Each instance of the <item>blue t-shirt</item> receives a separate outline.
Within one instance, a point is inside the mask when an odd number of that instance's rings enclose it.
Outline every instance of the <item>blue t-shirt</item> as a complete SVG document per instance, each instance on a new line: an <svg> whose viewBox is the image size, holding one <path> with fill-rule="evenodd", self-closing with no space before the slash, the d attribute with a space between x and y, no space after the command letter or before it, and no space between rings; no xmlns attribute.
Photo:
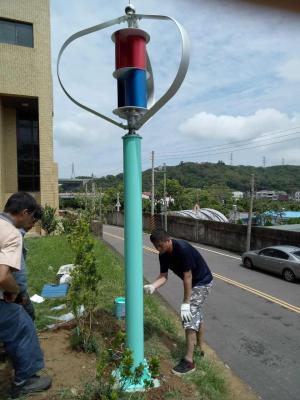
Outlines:
<svg viewBox="0 0 300 400"><path fill-rule="evenodd" d="M184 272L191 271L192 275L192 287L199 286L203 286L208 284L212 281L213 277L211 272L207 264L204 259L198 251L191 245L187 242L183 240L172 240L173 245L173 249L172 253L166 253L159 255L160 267L160 273L167 273L169 269L173 271L177 276L183 280L184 276Z"/></svg>

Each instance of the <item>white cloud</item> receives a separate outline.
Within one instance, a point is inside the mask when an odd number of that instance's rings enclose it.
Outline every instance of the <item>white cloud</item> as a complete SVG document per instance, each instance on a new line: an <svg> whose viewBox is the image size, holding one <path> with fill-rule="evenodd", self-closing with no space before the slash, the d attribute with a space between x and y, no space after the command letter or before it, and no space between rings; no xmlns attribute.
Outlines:
<svg viewBox="0 0 300 400"><path fill-rule="evenodd" d="M288 81L293 82L300 82L300 60L299 58L297 59L291 59L279 67L279 76Z"/></svg>
<svg viewBox="0 0 300 400"><path fill-rule="evenodd" d="M290 127L299 108L300 85L290 85L297 80L298 59L294 55L300 53L300 26L298 18L282 11L270 11L266 8L238 7L236 1L210 0L184 1L134 0L137 11L142 13L171 15L184 25L190 36L192 46L191 63L185 82L171 102L149 121L141 130L144 168L149 166L151 149L159 152L170 147L174 150L195 145L195 140L202 136L205 146L219 144L228 139L248 138L264 132ZM70 102L59 87L55 72L55 63L59 49L66 38L76 31L122 15L125 3L120 0L76 0L71 6L60 0L51 0L52 20L52 50L54 89L55 157L59 164L60 176L69 176L71 168L71 160L76 161L76 174L89 174L93 172L100 176L122 168L122 136L124 132L102 120L82 111ZM111 32L122 26L116 26L71 45L62 61L62 76L65 84L76 99L91 107L112 117L112 109L116 107L117 99L116 83L112 76L114 65L114 51L110 36ZM169 23L141 21L140 26L151 34L151 39L148 47L154 72L156 99L167 89L176 72L180 50L177 33ZM249 151L243 155L242 163L256 163L253 152ZM300 155L294 154L292 162L300 162ZM293 148L292 143L287 143L285 149ZM183 159L179 154L178 159L170 161L175 163Z"/></svg>
<svg viewBox="0 0 300 400"><path fill-rule="evenodd" d="M300 125L300 116L290 116L275 109L260 109L253 114L248 116L216 115L205 112L201 112L196 114L183 123L180 127L181 132L187 135L199 138L216 139L236 139L234 140L253 138L265 133L287 129Z"/></svg>

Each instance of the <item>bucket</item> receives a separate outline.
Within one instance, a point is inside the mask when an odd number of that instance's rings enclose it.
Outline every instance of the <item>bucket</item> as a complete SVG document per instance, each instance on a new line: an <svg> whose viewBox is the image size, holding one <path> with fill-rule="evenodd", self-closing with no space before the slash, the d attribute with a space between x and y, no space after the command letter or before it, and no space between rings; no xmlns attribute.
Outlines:
<svg viewBox="0 0 300 400"><path fill-rule="evenodd" d="M125 317L125 298L123 297L118 297L114 299L115 307L115 315L118 320L126 318Z"/></svg>

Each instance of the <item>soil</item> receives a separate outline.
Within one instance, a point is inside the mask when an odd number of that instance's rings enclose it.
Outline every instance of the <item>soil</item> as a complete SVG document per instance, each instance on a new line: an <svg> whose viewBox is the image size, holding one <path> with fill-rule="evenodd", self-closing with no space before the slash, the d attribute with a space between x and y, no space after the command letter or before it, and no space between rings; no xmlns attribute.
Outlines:
<svg viewBox="0 0 300 400"><path fill-rule="evenodd" d="M58 400L62 398L63 391L67 389L71 390L74 394L79 392L85 382L92 381L95 376L96 364L96 359L95 355L72 351L69 346L69 340L70 330L61 330L54 332L43 332L40 336L41 343L45 354L46 364L47 367L45 372L53 377L53 385L50 390L40 395L36 395L28 398L34 400ZM160 378L161 386L160 388L152 390L147 397L152 400L160 400L165 398L165 394L169 392L176 392L181 396L176 398L195 400L199 398L195 389L190 383L186 383L180 378L171 373L172 366L168 360L161 360L160 368L161 374ZM233 374L228 367L226 373L230 382L230 398L233 400L257 400L258 398L245 383ZM208 356L224 366L213 350L206 347L206 352Z"/></svg>
<svg viewBox="0 0 300 400"><path fill-rule="evenodd" d="M63 327L54 331L48 330L39 333L40 342L45 355L45 361L46 367L42 374L49 374L53 379L53 385L51 389L43 393L28 397L25 399L38 400L60 400L69 398L63 394L71 391L74 395L80 393L85 383L91 382L95 379L96 369L96 356L93 354L88 354L81 352L77 352L71 349L69 343L69 339L71 332L72 324L67 324ZM166 398L166 393L173 392L177 394L174 398L179 399L184 399L195 400L200 398L195 387L191 384L172 374L171 371L172 366L169 360L160 359L160 379L161 387L148 392L146 398L150 400L160 400ZM232 373L232 371L221 362L214 351L206 346L205 352L209 358L214 360L219 366L228 379L231 400L257 400L258 398L252 390L242 381ZM124 329L124 325L119 323L109 314L101 311L94 322L94 331L100 331L105 342L109 342L111 337L120 329ZM166 334L161 338L166 348L170 351L174 345L172 341ZM1 400L7 399L7 396L0 396ZM6 372L6 379L8 375Z"/></svg>

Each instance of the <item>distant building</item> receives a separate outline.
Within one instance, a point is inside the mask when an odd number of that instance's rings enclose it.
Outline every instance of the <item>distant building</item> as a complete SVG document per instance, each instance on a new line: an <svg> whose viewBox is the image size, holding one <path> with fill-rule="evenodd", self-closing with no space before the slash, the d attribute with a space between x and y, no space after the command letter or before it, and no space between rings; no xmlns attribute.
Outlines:
<svg viewBox="0 0 300 400"><path fill-rule="evenodd" d="M242 212L233 210L230 214L229 217L229 222L232 223L239 223L243 225L247 225L248 224L249 214L248 212ZM253 213L252 220L252 225L259 225L260 223L260 219L254 214Z"/></svg>
<svg viewBox="0 0 300 400"><path fill-rule="evenodd" d="M59 188L60 192L77 192L82 190L88 182L92 180L92 178L85 178L81 179L77 178L72 179L65 179L61 178L58 180L59 184Z"/></svg>
<svg viewBox="0 0 300 400"><path fill-rule="evenodd" d="M300 202L300 191L298 191L296 192L294 197L295 201Z"/></svg>
<svg viewBox="0 0 300 400"><path fill-rule="evenodd" d="M263 199L274 200L278 200L278 196L275 191L266 190L256 191L256 199Z"/></svg>
<svg viewBox="0 0 300 400"><path fill-rule="evenodd" d="M242 199L244 197L244 193L240 191L236 191L232 192L232 195L233 199L238 200L238 199Z"/></svg>
<svg viewBox="0 0 300 400"><path fill-rule="evenodd" d="M142 192L142 199L149 199L147 200L151 199L151 192Z"/></svg>
<svg viewBox="0 0 300 400"><path fill-rule="evenodd" d="M284 210L277 212L279 211L273 211L271 210L266 212L263 214L263 218L264 224L267 220L274 224L281 224L289 220L296 219L300 219L300 211L288 211Z"/></svg>

